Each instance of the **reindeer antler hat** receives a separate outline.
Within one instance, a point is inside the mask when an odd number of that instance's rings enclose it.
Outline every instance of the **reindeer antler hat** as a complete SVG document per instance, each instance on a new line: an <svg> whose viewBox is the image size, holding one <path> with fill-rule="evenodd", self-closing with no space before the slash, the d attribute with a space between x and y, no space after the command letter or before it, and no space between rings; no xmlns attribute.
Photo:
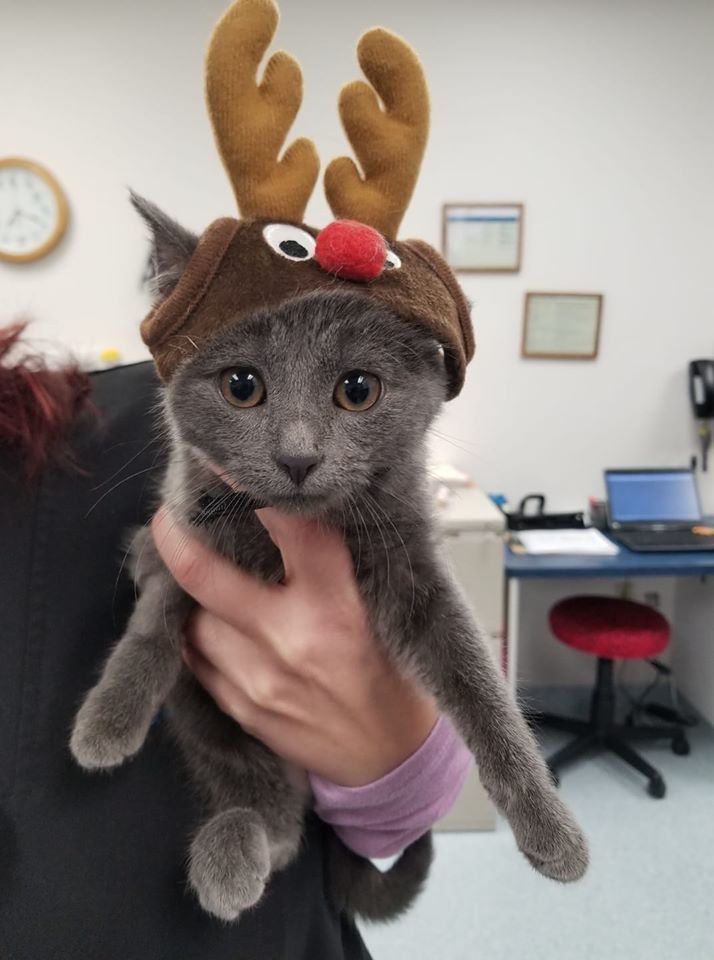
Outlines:
<svg viewBox="0 0 714 960"><path fill-rule="evenodd" d="M343 87L339 102L340 117L362 171L347 156L331 161L325 173L325 193L336 220L319 231L300 222L319 173L319 160L312 141L299 138L278 158L302 101L302 76L298 63L284 51L270 57L260 85L255 76L278 25L279 14L273 0L236 0L219 22L210 41L206 64L207 103L219 151L234 191L242 219L222 218L208 226L173 291L144 320L140 329L162 379L168 380L182 360L205 338L255 312L322 289L334 291L336 280L376 301L407 322L422 326L443 346L449 381L449 399L458 394L475 347L468 304L449 266L433 248L419 240L396 241L397 231L414 189L427 138L429 119L428 95L423 70L414 52L401 38L380 27L366 32L358 43L358 61L370 84L358 80Z"/></svg>

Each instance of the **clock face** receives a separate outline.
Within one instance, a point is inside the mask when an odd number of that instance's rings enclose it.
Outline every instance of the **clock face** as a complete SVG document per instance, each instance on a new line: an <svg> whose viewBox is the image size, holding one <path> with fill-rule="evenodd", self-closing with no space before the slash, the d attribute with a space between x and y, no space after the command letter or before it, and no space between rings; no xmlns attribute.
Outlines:
<svg viewBox="0 0 714 960"><path fill-rule="evenodd" d="M0 163L0 258L19 261L34 259L47 253L58 241L63 233L66 217L66 209L60 189L51 176L37 165L26 162L8 160Z"/></svg>

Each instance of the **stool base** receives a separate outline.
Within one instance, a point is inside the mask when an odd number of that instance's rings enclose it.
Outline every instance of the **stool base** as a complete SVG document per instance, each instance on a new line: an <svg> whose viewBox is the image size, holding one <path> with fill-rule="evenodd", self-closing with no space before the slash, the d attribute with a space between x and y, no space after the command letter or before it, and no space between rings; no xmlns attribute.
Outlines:
<svg viewBox="0 0 714 960"><path fill-rule="evenodd" d="M648 779L648 793L655 798L665 797L666 785L660 773L643 758L628 744L632 741L648 741L670 739L675 753L682 755L689 753L689 745L682 727L676 724L640 727L615 724L615 695L613 671L614 660L599 657L597 668L597 681L592 696L589 722L551 714L540 714L530 717L532 721L554 729L576 734L576 738L548 758L547 763L555 781L559 782L558 774L563 767L591 751L610 750Z"/></svg>

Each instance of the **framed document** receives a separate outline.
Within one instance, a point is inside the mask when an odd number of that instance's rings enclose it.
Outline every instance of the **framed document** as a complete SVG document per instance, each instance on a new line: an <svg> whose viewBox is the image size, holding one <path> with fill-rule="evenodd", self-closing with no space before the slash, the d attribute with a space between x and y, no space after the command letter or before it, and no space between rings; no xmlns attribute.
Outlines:
<svg viewBox="0 0 714 960"><path fill-rule="evenodd" d="M603 298L601 294L580 293L552 293L530 292L526 293L521 356L532 358L572 359L594 359L598 353L602 305Z"/></svg>
<svg viewBox="0 0 714 960"><path fill-rule="evenodd" d="M445 204L442 209L442 245L444 257L453 269L460 272L519 272L521 262L522 230L524 212L523 203L484 204Z"/></svg>

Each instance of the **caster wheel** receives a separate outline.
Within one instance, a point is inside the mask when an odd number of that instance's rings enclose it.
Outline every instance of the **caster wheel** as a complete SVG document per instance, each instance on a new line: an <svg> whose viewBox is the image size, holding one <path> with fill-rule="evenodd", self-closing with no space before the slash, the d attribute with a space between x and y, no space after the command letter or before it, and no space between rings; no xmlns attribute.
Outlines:
<svg viewBox="0 0 714 960"><path fill-rule="evenodd" d="M664 797L666 793L666 785L664 781L661 777L657 777L650 780L648 784L647 790L650 796L660 799Z"/></svg>
<svg viewBox="0 0 714 960"><path fill-rule="evenodd" d="M683 756L690 754L691 748L687 739L682 733L672 740L671 747L672 750L676 755Z"/></svg>

